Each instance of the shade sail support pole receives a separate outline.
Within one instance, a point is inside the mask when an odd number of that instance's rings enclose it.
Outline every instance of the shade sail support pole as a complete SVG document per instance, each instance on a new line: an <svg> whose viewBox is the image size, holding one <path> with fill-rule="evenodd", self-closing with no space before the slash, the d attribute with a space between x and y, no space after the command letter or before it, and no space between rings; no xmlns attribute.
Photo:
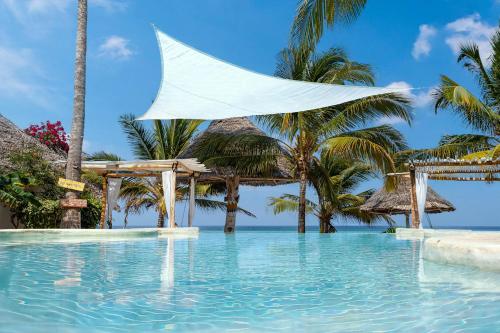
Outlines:
<svg viewBox="0 0 500 333"><path fill-rule="evenodd" d="M411 208L412 224L412 228L414 228L418 229L420 225L420 215L418 209L417 197L416 184L416 174L415 169L412 165L410 168L410 178L411 186L410 191L411 191L410 195L411 201Z"/></svg>
<svg viewBox="0 0 500 333"><path fill-rule="evenodd" d="M102 204L100 223L100 229L104 229L105 225L105 221L107 213L107 191L108 193L107 187L107 183L108 179L107 178L107 174L103 175L102 188L102 197L101 206Z"/></svg>
<svg viewBox="0 0 500 333"><path fill-rule="evenodd" d="M171 175L170 196L170 209L168 219L169 217L169 226L170 228L174 228L176 227L175 222L175 213L176 193L176 168L173 168Z"/></svg>
<svg viewBox="0 0 500 333"><path fill-rule="evenodd" d="M190 178L190 185L189 187L190 191L189 202L188 223L188 227L192 227L195 213L195 194L196 180L193 174Z"/></svg>

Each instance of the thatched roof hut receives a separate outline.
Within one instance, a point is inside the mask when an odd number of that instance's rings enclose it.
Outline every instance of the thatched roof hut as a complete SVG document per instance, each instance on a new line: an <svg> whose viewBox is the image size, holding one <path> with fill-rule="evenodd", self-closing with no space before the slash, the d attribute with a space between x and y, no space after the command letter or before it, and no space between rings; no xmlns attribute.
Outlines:
<svg viewBox="0 0 500 333"><path fill-rule="evenodd" d="M400 177L400 179L395 190L390 192L383 188L379 190L370 197L360 208L361 210L379 214L388 214L392 215L401 214L409 215L411 212L411 193L410 189L411 187L409 177ZM454 211L455 207L448 201L440 196L429 186L427 190L427 195L425 207L425 213L437 213Z"/></svg>
<svg viewBox="0 0 500 333"><path fill-rule="evenodd" d="M238 117L212 121L206 130L196 137L186 151L180 158L193 158L195 148L203 139L207 135L215 133L215 134L234 135L245 134L260 135L265 136L266 134L252 123L247 117ZM277 168L273 174L260 177L253 177L249 175L239 175L241 184L258 186L261 185L275 185L292 182L293 181L291 167L286 159L279 158ZM231 168L210 167L211 173L206 173L201 175L198 181L202 183L210 183L225 182L226 177L235 173Z"/></svg>
<svg viewBox="0 0 500 333"><path fill-rule="evenodd" d="M4 117L0 114L0 169L10 169L11 167L9 157L13 152L17 152L28 149L35 149L41 153L43 158L48 161L57 161L67 159L62 153L58 153L46 146L27 134L8 119Z"/></svg>

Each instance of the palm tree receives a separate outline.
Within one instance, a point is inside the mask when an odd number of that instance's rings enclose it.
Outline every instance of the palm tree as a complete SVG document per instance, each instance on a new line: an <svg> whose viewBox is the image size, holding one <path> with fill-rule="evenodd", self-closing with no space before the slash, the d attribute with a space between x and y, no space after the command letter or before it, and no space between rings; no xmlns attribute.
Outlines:
<svg viewBox="0 0 500 333"><path fill-rule="evenodd" d="M491 40L493 52L490 58L491 66L485 64L477 44L472 42L461 45L460 51L457 60L467 70L472 73L478 83L480 96L475 95L457 82L445 75L441 75L441 83L434 93L435 101L435 110L450 110L463 119L465 123L478 133L454 135L447 135L442 137L437 148L425 151L426 152L439 157L469 158L480 157L500 157L500 29L498 29Z"/></svg>
<svg viewBox="0 0 500 333"><path fill-rule="evenodd" d="M353 194L354 189L362 182L374 176L371 166L363 162L344 159L329 158L323 153L320 159L314 157L313 164L309 177L309 182L315 190L319 202L315 203L306 199L306 213L312 213L319 218L320 233L328 233L337 231L331 222L335 218L341 218L355 220L364 223L372 223L382 219L386 221L391 225L393 221L388 216L373 214L362 212L359 208L374 191L368 190L357 194ZM285 194L279 197L274 197L270 199L270 204L273 208L274 213L277 214L284 212L294 212L298 211L299 205L299 197L291 194Z"/></svg>
<svg viewBox="0 0 500 333"><path fill-rule="evenodd" d="M163 190L161 181L153 178L143 178L137 179L128 177L120 192L120 198L125 200L125 225L127 224L129 213L137 214L147 209L153 208L158 214L157 228L163 228L165 217L167 213L165 203ZM226 211L226 203L221 201L215 200L214 197L221 194L221 190L215 186L198 184L195 190L196 196L195 203L197 207L207 210L215 210ZM182 185L177 187L176 192L176 201L185 201L189 200L189 190L187 186ZM238 206L237 211L252 217L256 217L252 213Z"/></svg>
<svg viewBox="0 0 500 333"><path fill-rule="evenodd" d="M70 140L66 169L66 178L75 181L80 181L81 173L81 161L84 129L85 107L86 66L87 25L87 0L78 0L78 22L76 52L76 64L75 69L73 118L71 132L71 142ZM81 228L81 217L80 210L76 208L67 208L64 212L61 224L61 228ZM71 191L66 192L66 199L74 199L78 198L77 192Z"/></svg>
<svg viewBox="0 0 500 333"><path fill-rule="evenodd" d="M256 135L218 136L207 137L203 146L210 147L205 153L212 156L218 156L217 163L222 167L229 165L235 168L244 168L248 175L252 168L270 169L278 156L286 158L293 167L293 171L300 184L298 210L298 233L305 233L306 199L306 191L308 181L315 157L319 153L325 153L327 157L346 157L368 161L375 165L381 172L392 172L395 165L390 155L407 147L401 134L391 126L386 125L364 128L366 123L382 117L398 117L410 123L411 115L408 110L409 100L403 96L394 93L364 98L338 106L306 112L260 116L258 118L276 138ZM281 52L277 67L276 76L288 79L335 84L361 83L368 85L373 85L373 75L368 65L350 61L341 49L333 49L321 54L295 49L286 49Z"/></svg>
<svg viewBox="0 0 500 333"><path fill-rule="evenodd" d="M301 46L306 49L313 49L322 36L325 25L331 29L335 23L350 23L359 16L366 4L367 0L300 0L297 12L293 22L291 35L294 46Z"/></svg>
<svg viewBox="0 0 500 333"><path fill-rule="evenodd" d="M134 115L122 115L119 121L137 159L176 159L185 153L199 126L204 121L198 120L173 120L169 121L153 120L153 130L145 127L142 123L135 120ZM130 213L140 213L145 209L154 208L158 215L157 227L163 227L167 213L161 179L150 177L146 178L127 178L123 184L119 197L125 200L125 217ZM195 202L197 206L206 209L226 209L226 203L215 200L213 197L222 193L224 189L214 186L198 184L196 189L197 198ZM188 200L188 187L182 184L178 184L176 191L177 200ZM92 157L108 159L114 156L104 153L99 153ZM237 211L250 216L255 215L240 207Z"/></svg>

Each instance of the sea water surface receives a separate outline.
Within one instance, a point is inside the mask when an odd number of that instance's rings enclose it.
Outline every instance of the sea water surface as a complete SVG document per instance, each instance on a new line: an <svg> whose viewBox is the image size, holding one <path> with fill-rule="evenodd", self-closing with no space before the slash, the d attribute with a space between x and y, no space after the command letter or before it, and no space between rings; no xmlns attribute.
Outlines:
<svg viewBox="0 0 500 333"><path fill-rule="evenodd" d="M0 243L0 332L277 332L500 332L500 274L483 272L467 267L441 265L422 260L420 255L421 241L403 241L377 231L350 232L322 235L315 232L299 235L292 231L247 231L225 236L221 231L202 231L198 238L175 239L161 238L139 238L127 241L11 244Z"/></svg>

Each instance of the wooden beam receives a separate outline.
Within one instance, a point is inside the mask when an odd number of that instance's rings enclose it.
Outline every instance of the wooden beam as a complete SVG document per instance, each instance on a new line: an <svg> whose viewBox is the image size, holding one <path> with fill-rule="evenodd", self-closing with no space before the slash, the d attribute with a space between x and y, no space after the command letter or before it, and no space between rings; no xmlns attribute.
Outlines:
<svg viewBox="0 0 500 333"><path fill-rule="evenodd" d="M176 194L176 173L175 169L174 169L171 174L171 178L170 197L170 202L169 221L169 227L171 228L175 228L175 214Z"/></svg>
<svg viewBox="0 0 500 333"><path fill-rule="evenodd" d="M194 176L190 176L190 183L189 187L190 191L189 202L188 221L188 227L192 227L195 211L195 193L196 181Z"/></svg>
<svg viewBox="0 0 500 333"><path fill-rule="evenodd" d="M436 180L458 181L478 181L487 182L500 181L500 177L490 177L492 178L486 177L461 177L445 176L433 175L429 175L429 179Z"/></svg>
<svg viewBox="0 0 500 333"><path fill-rule="evenodd" d="M411 167L410 170L411 194L410 192L411 204L412 226L412 228L414 228L418 229L420 225L420 215L418 209L417 199L416 186L416 177L415 168Z"/></svg>
<svg viewBox="0 0 500 333"><path fill-rule="evenodd" d="M102 190L102 200L101 202L102 206L101 215L100 225L100 229L104 229L105 225L106 214L107 210L107 175L103 175Z"/></svg>

